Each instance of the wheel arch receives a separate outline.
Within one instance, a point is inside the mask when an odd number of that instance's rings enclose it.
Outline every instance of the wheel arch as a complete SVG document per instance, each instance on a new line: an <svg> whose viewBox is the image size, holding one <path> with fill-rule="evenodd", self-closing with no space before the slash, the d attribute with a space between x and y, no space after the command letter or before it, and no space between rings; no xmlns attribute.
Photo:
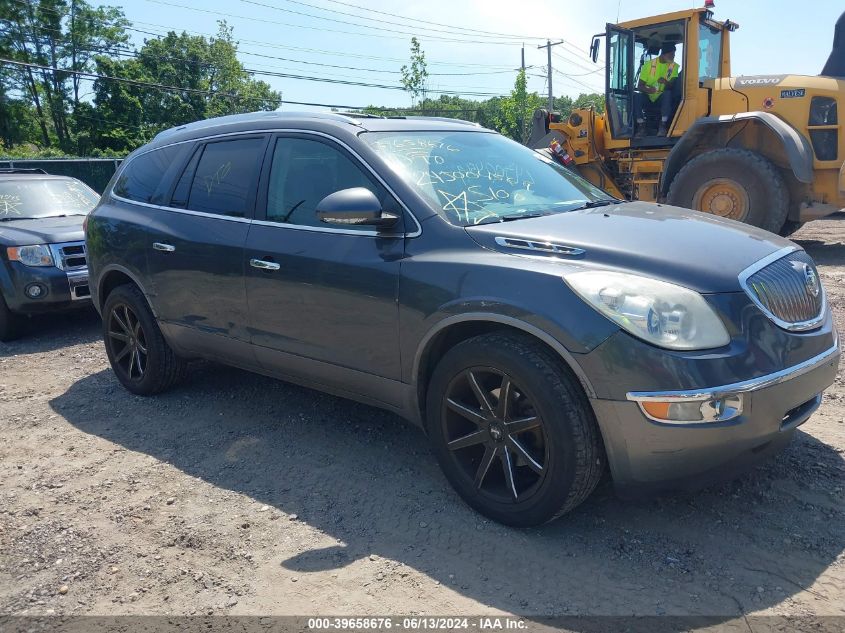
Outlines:
<svg viewBox="0 0 845 633"><path fill-rule="evenodd" d="M729 148L746 149L756 152L771 161L784 176L792 196L800 197L802 190L813 182L813 152L806 138L793 127L770 112L746 112L733 115L699 118L688 130L670 152L665 162L660 184L660 195L666 196L675 177L686 162L693 157L710 150Z"/></svg>
<svg viewBox="0 0 845 633"><path fill-rule="evenodd" d="M143 286L135 274L121 265L112 265L105 270L100 274L97 286L95 304L96 309L101 313L107 297L115 288L121 285L130 284L135 285L141 292L145 298L154 316L157 317L156 312Z"/></svg>
<svg viewBox="0 0 845 633"><path fill-rule="evenodd" d="M430 378L438 361L447 351L460 342L476 336L494 331L511 331L531 336L556 354L577 379L589 400L595 397L595 391L591 383L571 352L552 336L535 326L513 317L492 313L468 313L449 317L439 322L427 332L421 341L414 359L412 378L414 387L412 409L413 413L419 416L419 424L424 427L426 394Z"/></svg>

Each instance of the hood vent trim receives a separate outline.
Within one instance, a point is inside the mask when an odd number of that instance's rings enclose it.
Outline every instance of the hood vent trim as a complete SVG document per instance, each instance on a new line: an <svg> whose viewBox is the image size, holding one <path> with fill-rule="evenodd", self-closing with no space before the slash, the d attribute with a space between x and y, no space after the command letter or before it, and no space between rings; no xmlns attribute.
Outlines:
<svg viewBox="0 0 845 633"><path fill-rule="evenodd" d="M516 249L546 253L568 257L581 257L587 252L583 249L562 244L510 237L500 236L495 236L495 242L500 246Z"/></svg>

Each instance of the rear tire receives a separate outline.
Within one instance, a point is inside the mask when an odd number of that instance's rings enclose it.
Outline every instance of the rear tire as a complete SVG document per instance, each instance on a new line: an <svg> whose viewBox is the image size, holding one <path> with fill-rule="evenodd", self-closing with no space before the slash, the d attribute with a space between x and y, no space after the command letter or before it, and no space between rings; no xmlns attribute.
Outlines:
<svg viewBox="0 0 845 633"><path fill-rule="evenodd" d="M735 149L719 149L701 154L689 161L677 174L671 184L667 200L669 204L710 213L743 222L776 233L780 231L786 221L789 203L789 194L783 179L770 161L758 154L747 150Z"/></svg>
<svg viewBox="0 0 845 633"><path fill-rule="evenodd" d="M169 389L183 378L188 364L175 354L164 338L146 299L136 286L128 284L119 286L108 295L103 308L103 330L106 352L115 375L127 390L138 395L153 395Z"/></svg>
<svg viewBox="0 0 845 633"><path fill-rule="evenodd" d="M535 526L551 520L573 509L588 497L599 481L605 469L605 453L593 412L580 385L556 355L531 337L508 333L490 333L461 342L443 356L432 375L427 394L427 430L433 449L448 480L465 502L483 515L504 524L519 527Z"/></svg>
<svg viewBox="0 0 845 633"><path fill-rule="evenodd" d="M8 307L4 298L0 295L0 341L6 342L14 340L20 335L21 327L21 319L20 315L13 313Z"/></svg>

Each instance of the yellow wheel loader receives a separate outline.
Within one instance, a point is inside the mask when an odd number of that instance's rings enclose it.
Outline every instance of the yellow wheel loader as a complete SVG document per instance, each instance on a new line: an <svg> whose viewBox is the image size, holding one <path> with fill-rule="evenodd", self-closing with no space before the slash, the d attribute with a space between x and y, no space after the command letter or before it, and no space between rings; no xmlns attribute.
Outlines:
<svg viewBox="0 0 845 633"><path fill-rule="evenodd" d="M582 176L620 198L665 202L741 221L787 236L807 221L820 218L845 207L845 133L838 121L838 100L845 98L845 12L837 23L832 53L820 76L777 75L731 76L730 36L739 26L729 20L715 21L711 1L708 6L606 26L606 33L595 36L590 49L593 61L597 61L601 38L605 38L606 113L575 109L567 119L541 109L535 113L529 146L536 149L553 148L553 152L566 158ZM640 80L643 69L654 69L661 51L674 45L678 73L671 83L673 101L668 124L660 125L661 113L656 113L636 91L649 89Z"/></svg>

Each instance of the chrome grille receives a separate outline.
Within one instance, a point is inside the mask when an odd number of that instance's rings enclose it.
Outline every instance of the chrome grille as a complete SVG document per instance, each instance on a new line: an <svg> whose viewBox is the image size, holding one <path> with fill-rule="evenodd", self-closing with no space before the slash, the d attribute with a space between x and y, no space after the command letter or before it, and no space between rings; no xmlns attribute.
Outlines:
<svg viewBox="0 0 845 633"><path fill-rule="evenodd" d="M86 268L87 264L87 252L85 242L71 242L50 245L56 267L65 271L81 270Z"/></svg>
<svg viewBox="0 0 845 633"><path fill-rule="evenodd" d="M803 250L794 250L783 255L777 252L773 262L764 260L740 277L747 294L778 326L791 330L807 330L818 326L824 316L825 296L816 267L812 259Z"/></svg>

